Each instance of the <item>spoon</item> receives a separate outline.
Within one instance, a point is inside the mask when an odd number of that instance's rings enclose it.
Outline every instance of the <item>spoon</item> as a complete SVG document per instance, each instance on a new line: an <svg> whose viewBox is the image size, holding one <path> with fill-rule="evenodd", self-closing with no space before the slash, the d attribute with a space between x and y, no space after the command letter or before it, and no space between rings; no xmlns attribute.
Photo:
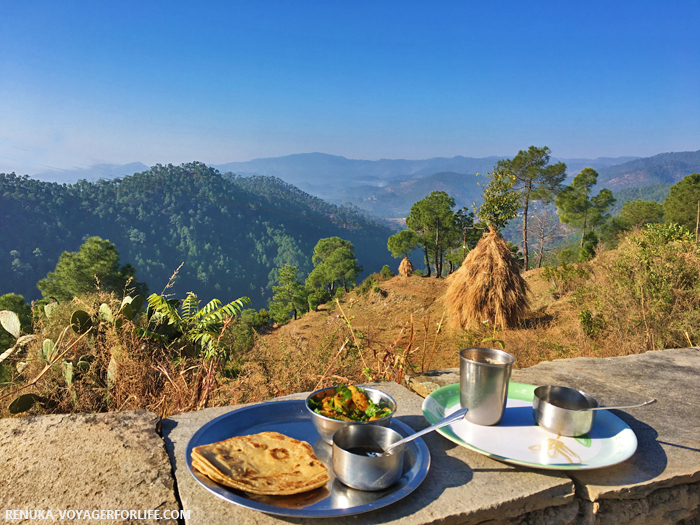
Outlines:
<svg viewBox="0 0 700 525"><path fill-rule="evenodd" d="M382 452L376 452L368 453L368 456L373 457L383 457L391 454L391 450L397 447L415 439L423 435L463 419L468 411L468 408L463 408L446 417L437 423L428 427L392 444Z"/></svg>
<svg viewBox="0 0 700 525"><path fill-rule="evenodd" d="M584 410L601 410L630 408L634 408L649 405L657 402L655 398L640 404L631 405L615 406L601 406L592 408L588 408Z"/></svg>

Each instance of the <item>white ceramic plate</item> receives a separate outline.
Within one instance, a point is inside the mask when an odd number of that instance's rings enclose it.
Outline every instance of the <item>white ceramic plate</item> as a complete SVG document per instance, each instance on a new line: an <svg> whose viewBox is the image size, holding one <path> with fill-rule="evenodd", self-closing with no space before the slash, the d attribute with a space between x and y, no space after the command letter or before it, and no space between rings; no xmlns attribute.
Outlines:
<svg viewBox="0 0 700 525"><path fill-rule="evenodd" d="M580 470L604 468L624 461L633 455L637 447L637 439L632 429L619 418L605 409L597 412L594 428L587 435L575 437L564 437L540 428L535 422L532 412L535 386L511 382L508 391L508 398L504 417L498 425L492 426L475 425L465 420L438 430L445 437L462 446L502 461L535 468L559 470ZM453 384L436 390L425 399L422 406L424 416L431 425L460 408L459 384Z"/></svg>

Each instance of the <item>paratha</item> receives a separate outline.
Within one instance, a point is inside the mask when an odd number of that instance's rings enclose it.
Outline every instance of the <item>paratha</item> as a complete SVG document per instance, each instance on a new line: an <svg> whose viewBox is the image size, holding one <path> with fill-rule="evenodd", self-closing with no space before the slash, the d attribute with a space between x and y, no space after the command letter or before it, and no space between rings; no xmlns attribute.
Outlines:
<svg viewBox="0 0 700 525"><path fill-rule="evenodd" d="M306 442L297 440L276 432L264 432L254 435L234 437L217 443L195 447L192 451L192 465L198 470L217 483L253 494L266 495L288 495L300 493L324 486L329 479L326 467L313 452L313 448Z"/></svg>

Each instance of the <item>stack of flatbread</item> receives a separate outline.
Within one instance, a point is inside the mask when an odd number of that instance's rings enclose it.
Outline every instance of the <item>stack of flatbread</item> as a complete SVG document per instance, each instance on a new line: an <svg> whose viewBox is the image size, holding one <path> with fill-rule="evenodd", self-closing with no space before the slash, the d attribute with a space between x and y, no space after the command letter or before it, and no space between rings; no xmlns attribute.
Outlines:
<svg viewBox="0 0 700 525"><path fill-rule="evenodd" d="M236 437L212 444L195 447L192 451L192 465L198 470L217 483L253 494L266 495L288 495L300 493L324 486L329 479L326 467L313 452L313 448L306 442L297 440L276 432L264 432L254 435Z"/></svg>

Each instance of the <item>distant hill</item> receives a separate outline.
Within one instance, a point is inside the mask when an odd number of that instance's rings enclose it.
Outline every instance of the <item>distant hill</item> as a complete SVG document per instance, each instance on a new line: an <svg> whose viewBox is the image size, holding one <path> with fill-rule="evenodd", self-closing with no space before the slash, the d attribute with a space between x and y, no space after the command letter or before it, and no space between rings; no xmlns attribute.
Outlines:
<svg viewBox="0 0 700 525"><path fill-rule="evenodd" d="M233 162L214 166L223 173L228 171L241 175L257 174L277 177L314 195L338 201L340 191L351 187L362 186L382 186L390 181L422 178L439 172L476 173L484 173L492 168L501 157L471 158L462 157L444 158L434 158L422 160L383 159L375 161L348 159L344 157L318 153L307 153L274 158L265 158L242 162Z"/></svg>
<svg viewBox="0 0 700 525"><path fill-rule="evenodd" d="M87 237L98 236L115 243L122 262L136 266L138 280L147 282L152 291L160 292L179 263L184 263L172 291L179 299L192 290L204 301L215 297L226 302L241 296L249 296L256 308L266 306L274 283L274 270L287 263L296 265L302 281L313 267L311 260L314 247L320 238L337 236L352 242L359 261L366 273L379 271L383 265L396 263L387 250L387 239L393 232L352 209L327 203L275 178L261 177L250 179L223 176L216 170L198 162L179 166L156 166L144 172L118 179L62 185L11 175L0 174L0 295L11 292L23 294L27 301L41 297L35 283L53 269L62 251L77 251Z"/></svg>
<svg viewBox="0 0 700 525"><path fill-rule="evenodd" d="M700 171L700 150L693 152L685 152L665 153L645 158L638 159L599 170L598 186L608 188L613 191L625 188L648 186L662 183L673 184L679 181L688 175Z"/></svg>
<svg viewBox="0 0 700 525"><path fill-rule="evenodd" d="M442 172L433 174L423 178L391 181L382 187L364 185L339 191L336 198L339 202L348 202L375 215L394 218L406 217L410 211L411 206L428 195L433 191L444 191L455 199L457 209L467 206L471 209L474 202L479 201L482 189L476 182L485 180L485 177L478 177L474 174L470 175L452 172Z"/></svg>

